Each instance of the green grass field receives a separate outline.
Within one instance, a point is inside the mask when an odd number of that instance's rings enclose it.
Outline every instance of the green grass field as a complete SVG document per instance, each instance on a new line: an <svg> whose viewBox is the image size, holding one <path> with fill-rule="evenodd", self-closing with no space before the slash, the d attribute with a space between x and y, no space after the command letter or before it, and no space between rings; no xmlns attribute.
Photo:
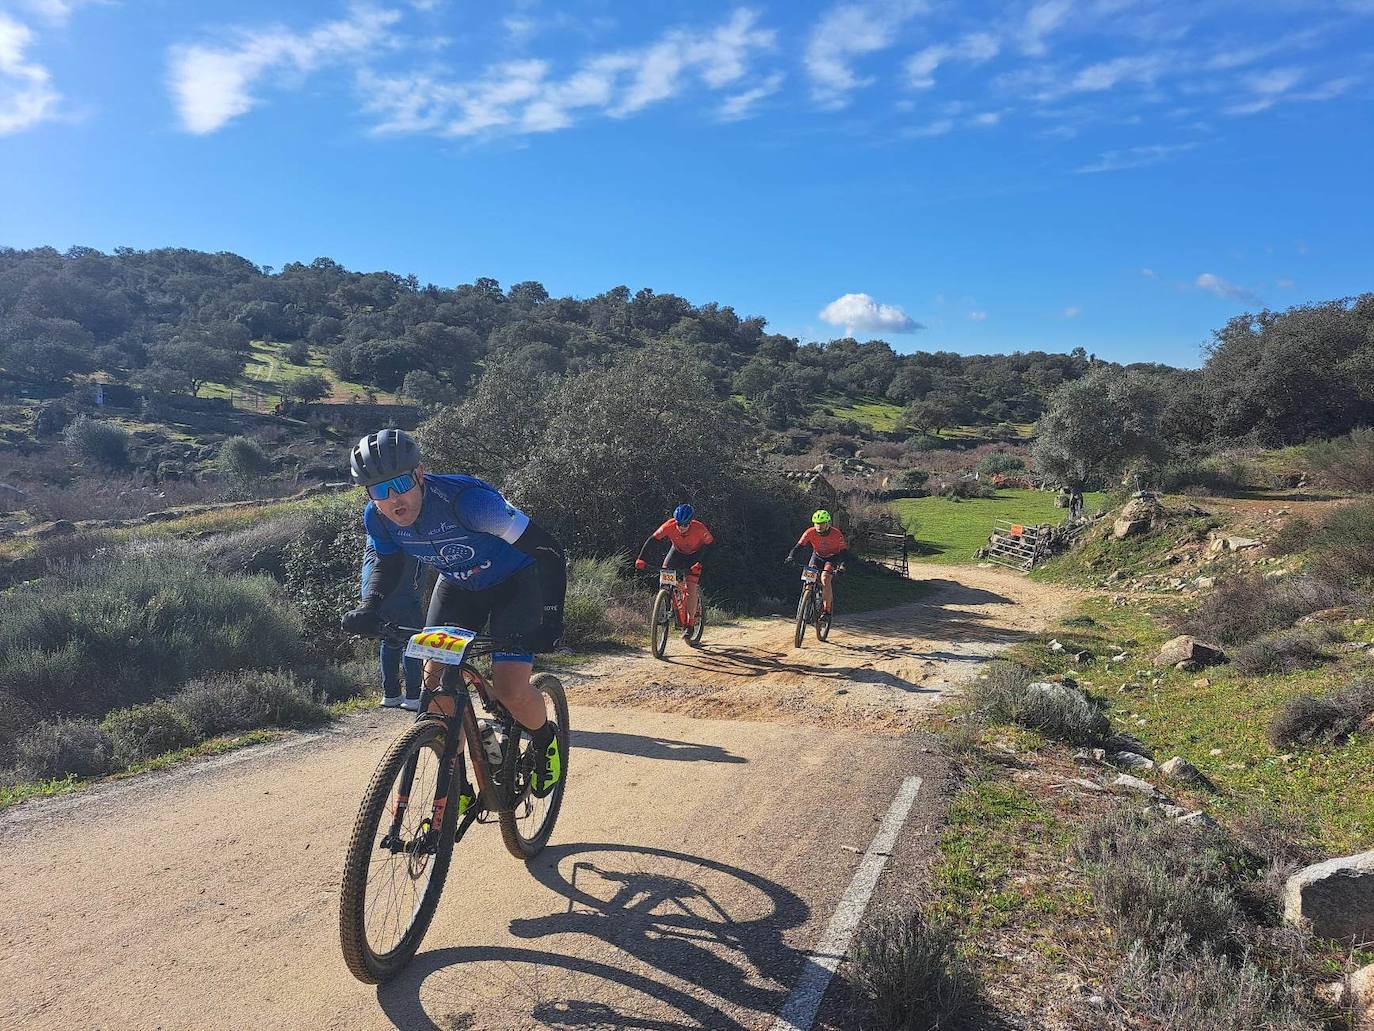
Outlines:
<svg viewBox="0 0 1374 1031"><path fill-rule="evenodd" d="M831 410L836 418L853 420L866 425L876 432L888 432L900 430L902 406L879 398L866 398L856 401L839 394L827 394L821 400L821 408ZM958 426L944 428L938 436L948 438L987 438L993 436L993 426ZM1031 436L1033 425L1028 423L1013 424L1018 439L1025 439Z"/></svg>
<svg viewBox="0 0 1374 1031"><path fill-rule="evenodd" d="M321 351L312 348L307 365L300 365L289 362L283 353L286 345L276 342L252 341L250 355L238 384L207 383L201 387L201 397L233 397L239 407L254 407L242 396L245 389L263 392L274 403L293 380L307 373L318 373L330 384L331 392L323 401L344 403L362 395L369 389L366 385L340 379L328 365ZM375 389L376 400L381 403L394 403L398 398L393 394Z"/></svg>
<svg viewBox="0 0 1374 1031"><path fill-rule="evenodd" d="M897 500L891 504L910 534L928 548L930 553L922 557L927 561L952 564L972 562L976 551L985 544L995 521L1004 520L1032 525L1061 522L1065 513L1054 505L1056 495L1052 492L1018 489L1003 489L994 498L953 501L938 497ZM1105 495L1094 493L1085 495L1085 507L1090 512L1104 503Z"/></svg>

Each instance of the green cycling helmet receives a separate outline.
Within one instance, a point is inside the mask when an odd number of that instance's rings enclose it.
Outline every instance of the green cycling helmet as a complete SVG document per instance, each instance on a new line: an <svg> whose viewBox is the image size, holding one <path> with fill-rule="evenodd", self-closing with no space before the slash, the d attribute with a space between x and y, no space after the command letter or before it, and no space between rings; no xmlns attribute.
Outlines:
<svg viewBox="0 0 1374 1031"><path fill-rule="evenodd" d="M826 510L822 509L813 513L812 519L812 523L816 525L825 525L831 523L831 514Z"/></svg>

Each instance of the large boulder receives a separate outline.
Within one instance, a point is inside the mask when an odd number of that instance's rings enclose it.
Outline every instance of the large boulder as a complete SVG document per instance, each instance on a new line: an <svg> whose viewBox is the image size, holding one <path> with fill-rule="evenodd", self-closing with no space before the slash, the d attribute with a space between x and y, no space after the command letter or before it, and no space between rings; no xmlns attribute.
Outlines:
<svg viewBox="0 0 1374 1031"><path fill-rule="evenodd" d="M1166 642L1153 662L1158 667L1172 666L1185 662L1196 662L1199 667L1224 662L1226 657L1224 653L1219 647L1202 642L1189 635L1181 635Z"/></svg>
<svg viewBox="0 0 1374 1031"><path fill-rule="evenodd" d="M1120 514L1113 524L1112 536L1119 539L1149 532L1164 522L1165 516L1163 507L1154 495L1143 494L1132 498L1123 508Z"/></svg>
<svg viewBox="0 0 1374 1031"><path fill-rule="evenodd" d="M1285 889L1285 921L1292 924L1310 923L1313 935L1342 942L1354 939L1363 943L1374 939L1374 850L1351 856L1337 858L1309 866L1288 879Z"/></svg>

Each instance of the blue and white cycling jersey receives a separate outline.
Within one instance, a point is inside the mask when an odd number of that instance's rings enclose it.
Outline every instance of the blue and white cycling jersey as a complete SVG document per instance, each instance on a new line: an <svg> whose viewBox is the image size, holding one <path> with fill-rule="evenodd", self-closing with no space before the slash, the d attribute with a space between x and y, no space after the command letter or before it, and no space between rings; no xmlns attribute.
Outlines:
<svg viewBox="0 0 1374 1031"><path fill-rule="evenodd" d="M363 522L377 555L389 555L401 550L436 569L463 589L478 591L500 583L535 560L512 545L529 525L529 518L508 502L493 486L477 478L463 475L423 475L424 493L420 515L410 527L399 527L384 517L371 500L364 509Z"/></svg>

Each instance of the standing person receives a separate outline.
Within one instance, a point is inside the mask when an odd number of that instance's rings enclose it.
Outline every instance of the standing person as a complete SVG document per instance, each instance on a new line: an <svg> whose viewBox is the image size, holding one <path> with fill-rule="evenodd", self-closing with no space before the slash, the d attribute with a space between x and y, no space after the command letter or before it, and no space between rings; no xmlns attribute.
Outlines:
<svg viewBox="0 0 1374 1031"><path fill-rule="evenodd" d="M826 510L817 510L812 517L812 526L807 528L788 554L785 561L794 562L798 548L811 547L812 553L807 563L808 567L819 570L823 592L823 613L833 613L833 572L824 570L823 564L834 561L836 571L843 569L843 562L850 557L845 537L838 527L833 526L830 513Z"/></svg>
<svg viewBox="0 0 1374 1031"><path fill-rule="evenodd" d="M664 522L646 539L635 562L636 569L646 569L644 554L655 540L668 540L670 545L662 564L662 569L686 570L686 602L689 624L683 629L682 636L685 641L692 642L700 595L701 558L707 548L714 544L714 537L704 523L694 517L694 508L688 504L680 504L675 508L672 518Z"/></svg>
<svg viewBox="0 0 1374 1031"><path fill-rule="evenodd" d="M380 644L379 655L384 707L398 707L411 711L418 711L422 674L422 663L418 658L404 657L405 647L384 639ZM413 557L406 555L399 585L381 606L381 616L387 621L406 626L420 626L424 620L419 593L420 565ZM377 573L378 556L370 538L365 545L361 573L362 597L368 596L371 582ZM401 675L402 667L404 671L404 697L402 693Z"/></svg>
<svg viewBox="0 0 1374 1031"><path fill-rule="evenodd" d="M530 685L534 652L555 650L562 638L567 559L557 541L486 482L467 475L436 475L425 472L418 444L410 434L391 428L363 437L351 452L351 478L369 493L362 520L378 557L376 571L359 606L342 617L344 630L370 636L380 636L383 604L401 582L407 554L439 571L430 601L425 625L455 625L480 633L486 626L500 649L492 655L491 691L529 735L536 766L531 777L531 792L545 798L562 778L563 762L555 723L547 714L543 695ZM439 662L424 663L423 685L437 688L444 668Z"/></svg>

